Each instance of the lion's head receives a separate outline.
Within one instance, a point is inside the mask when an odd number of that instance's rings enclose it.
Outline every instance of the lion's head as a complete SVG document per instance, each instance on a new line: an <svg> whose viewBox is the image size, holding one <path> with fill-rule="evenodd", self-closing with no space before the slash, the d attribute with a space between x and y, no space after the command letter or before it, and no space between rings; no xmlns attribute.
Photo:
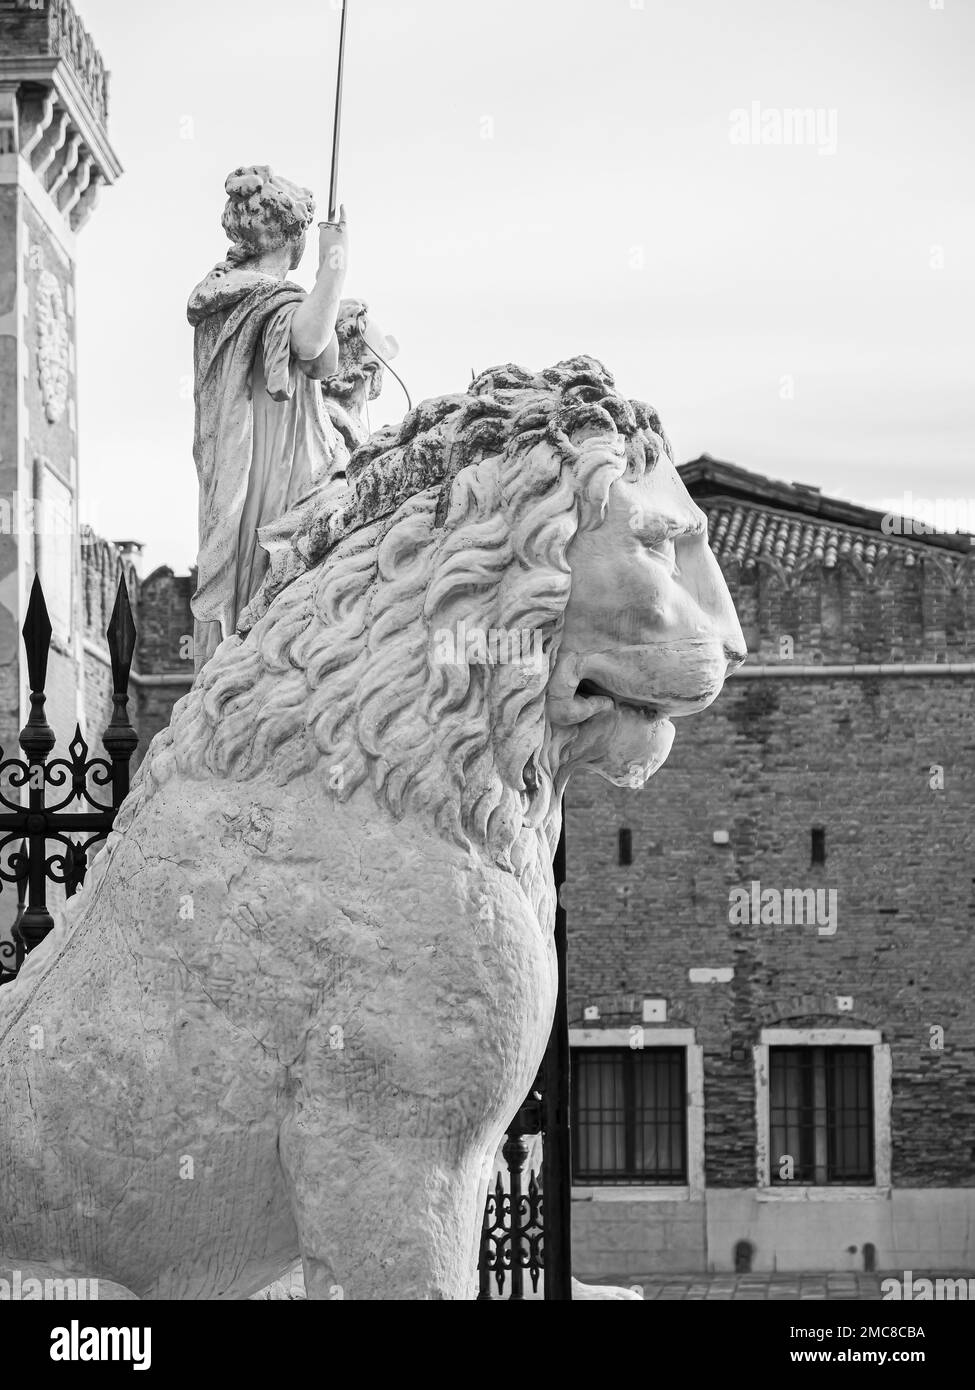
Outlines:
<svg viewBox="0 0 975 1390"><path fill-rule="evenodd" d="M523 829L544 826L570 767L588 764L617 781L638 785L665 760L674 733L667 717L703 709L717 694L730 664L744 659L744 644L729 594L707 543L705 518L682 486L657 416L646 405L622 399L602 364L580 356L533 375L511 365L484 372L464 394L424 401L397 427L381 431L354 453L341 506L311 520L293 541L307 568L275 596L248 634L224 641L146 758L145 792L179 770L187 777L216 776L240 781L264 775L282 783L315 770L340 801L367 787L396 816L412 809L432 818L441 833L465 845L476 841L505 863Z"/></svg>

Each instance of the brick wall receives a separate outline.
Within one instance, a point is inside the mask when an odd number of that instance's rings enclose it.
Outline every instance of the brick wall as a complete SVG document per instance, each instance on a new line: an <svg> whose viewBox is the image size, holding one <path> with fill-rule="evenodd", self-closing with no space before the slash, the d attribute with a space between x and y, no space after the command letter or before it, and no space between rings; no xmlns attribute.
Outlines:
<svg viewBox="0 0 975 1390"><path fill-rule="evenodd" d="M599 1007L601 1027L638 1024L643 996L667 998L669 1025L694 1027L705 1050L706 1179L709 1186L743 1187L755 1184L755 1082L751 1050L763 1026L879 1027L893 1052L892 1182L903 1187L975 1186L975 1018L970 1003L975 964L975 678L939 677L732 678L709 711L679 723L671 759L642 792L614 788L592 775L576 777L567 794L570 1025L582 1026L585 1006ZM876 574L850 565L808 567L799 580L765 565L725 567L755 660L776 664L783 634L794 638L793 664L975 661L975 593L971 560L959 554L930 553L921 542ZM764 887L836 889L837 930L829 937L812 926L739 925L729 922L729 889L756 880ZM690 984L689 967L734 967L731 984ZM632 866L618 865L618 830L632 829ZM811 830L825 831L825 864L811 865ZM933 1026L944 1027L944 1051L930 1047ZM836 996L853 996L853 1013L838 1013ZM714 844L714 831L727 831L729 844Z"/></svg>
<svg viewBox="0 0 975 1390"><path fill-rule="evenodd" d="M194 675L192 648L188 639L192 637L193 625L190 601L196 586L196 570L185 576L176 576L170 568L162 567L151 574L140 584L137 623L138 634L137 661L143 682L138 685L137 718L140 740L135 759L140 762L154 735L169 724L173 705L190 688ZM154 683L150 678L159 675L179 677L178 683Z"/></svg>
<svg viewBox="0 0 975 1390"><path fill-rule="evenodd" d="M3 33L5 56L16 54L38 54L50 51L51 39L51 16L46 5L40 8L34 5L21 4L14 8L7 6L3 15Z"/></svg>
<svg viewBox="0 0 975 1390"><path fill-rule="evenodd" d="M196 586L196 572L177 577L169 567L160 567L141 582L139 592L138 655L139 667L146 671L186 673L193 670L193 660L187 640L192 637L193 625L190 601ZM181 656L181 645L187 654Z"/></svg>
<svg viewBox="0 0 975 1390"><path fill-rule="evenodd" d="M759 565L747 570L737 563L723 566L752 658L765 661L779 659L783 637L794 639L794 662L850 663L855 662L957 661L971 657L975 630L975 573L972 562L953 556L915 558L908 549L909 563L898 554L881 575L862 575L850 566L816 570L786 584L772 571Z"/></svg>

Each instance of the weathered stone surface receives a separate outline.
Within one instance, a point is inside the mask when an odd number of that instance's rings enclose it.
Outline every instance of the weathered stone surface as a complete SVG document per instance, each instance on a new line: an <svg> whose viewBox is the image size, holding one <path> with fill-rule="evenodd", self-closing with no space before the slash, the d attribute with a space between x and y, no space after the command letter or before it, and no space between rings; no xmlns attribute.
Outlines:
<svg viewBox="0 0 975 1390"><path fill-rule="evenodd" d="M705 708L744 649L736 617L702 525L646 407L623 400L598 362L578 357L536 377L508 367L479 379L470 396L423 403L382 451L372 442L363 460L386 503L358 502L359 470L334 544L278 595L247 636L225 640L151 746L110 840L49 938L0 999L0 1253L6 1265L37 1264L113 1281L143 1298L242 1298L283 1274L300 1253L309 1298L470 1298L487 1173L500 1136L536 1073L551 1025L556 986L551 855L558 833L559 795L572 768L590 766L617 783L639 786L665 759L674 733L666 716Z"/></svg>
<svg viewBox="0 0 975 1390"><path fill-rule="evenodd" d="M268 559L258 542L258 529L273 522L344 464L346 453L325 409L320 382L337 371L339 359L335 330L347 262L345 222L319 224L319 268L310 293L286 278L300 263L316 205L310 191L272 173L268 166L254 165L236 169L226 178L227 201L221 222L231 242L225 258L192 290L186 313L194 329L194 458L200 483L198 581L192 604L195 617L196 666L199 670L222 639L235 631L239 615L261 585Z"/></svg>
<svg viewBox="0 0 975 1390"><path fill-rule="evenodd" d="M237 630L245 634L266 611L272 598L308 568L309 538L318 538L332 513L349 498L345 469L350 455L369 438L366 404L381 393L384 367L398 352L398 344L393 336L384 334L362 300L343 299L340 306L336 326L338 365L336 372L321 381L322 402L338 440L332 471L323 471L321 479L284 514L257 530L258 542L266 557L266 574L259 589L238 617Z"/></svg>

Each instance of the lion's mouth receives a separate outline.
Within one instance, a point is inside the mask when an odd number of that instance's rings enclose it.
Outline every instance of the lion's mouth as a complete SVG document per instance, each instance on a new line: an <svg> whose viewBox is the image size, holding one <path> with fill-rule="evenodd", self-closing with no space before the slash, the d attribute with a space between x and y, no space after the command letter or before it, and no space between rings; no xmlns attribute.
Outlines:
<svg viewBox="0 0 975 1390"><path fill-rule="evenodd" d="M609 699L616 709L637 712L650 723L667 717L667 712L654 704L637 701L625 696L620 696L601 686L590 678L584 678L577 687L575 693L576 699Z"/></svg>

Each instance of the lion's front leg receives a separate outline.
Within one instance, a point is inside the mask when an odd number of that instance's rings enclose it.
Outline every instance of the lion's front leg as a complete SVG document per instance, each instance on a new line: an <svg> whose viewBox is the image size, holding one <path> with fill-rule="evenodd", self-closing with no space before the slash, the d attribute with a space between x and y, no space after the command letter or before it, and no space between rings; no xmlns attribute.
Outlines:
<svg viewBox="0 0 975 1390"><path fill-rule="evenodd" d="M314 1105L290 1116L281 1129L280 1153L291 1195L308 1298L364 1300L463 1300L475 1297L476 1265L471 1256L477 1244L480 1162L448 1161L440 1141L402 1136L387 1138L355 1131L337 1119L336 1108Z"/></svg>

